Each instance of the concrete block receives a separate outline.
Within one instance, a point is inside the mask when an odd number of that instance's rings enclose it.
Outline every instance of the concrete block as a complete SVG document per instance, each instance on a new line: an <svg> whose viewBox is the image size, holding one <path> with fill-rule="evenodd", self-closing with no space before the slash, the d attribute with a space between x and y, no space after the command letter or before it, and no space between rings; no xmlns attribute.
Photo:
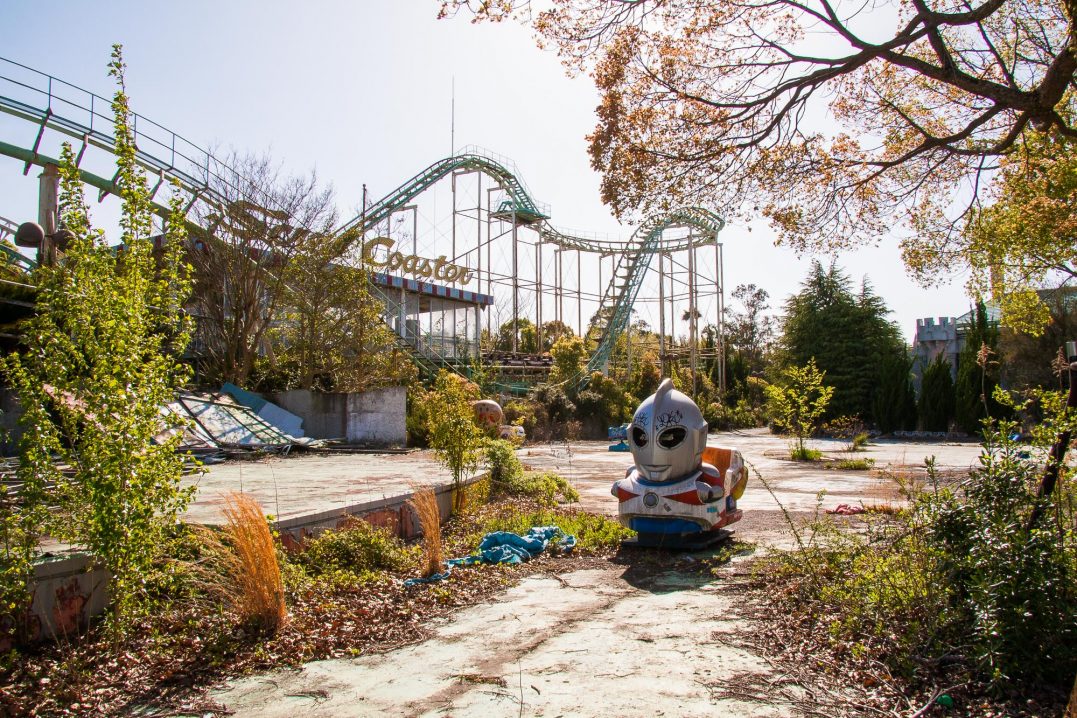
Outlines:
<svg viewBox="0 0 1077 718"><path fill-rule="evenodd" d="M108 586L110 575L103 567L90 565L90 555L83 553L76 553L57 557L47 557L35 564L30 610L27 619L27 638L32 642L55 637L63 638L77 634L87 629L91 618L104 612L108 603ZM0 652L11 649L13 637L8 624L0 634Z"/></svg>
<svg viewBox="0 0 1077 718"><path fill-rule="evenodd" d="M288 411L301 417L306 435L313 438L328 439L344 439L348 442L376 446L403 445L406 441L406 389L402 387L391 387L360 393L321 393L299 390L279 393L272 396L272 401Z"/></svg>
<svg viewBox="0 0 1077 718"><path fill-rule="evenodd" d="M406 389L402 387L389 387L368 392L347 395L347 438L349 442L383 446L394 445L403 445L406 441Z"/></svg>

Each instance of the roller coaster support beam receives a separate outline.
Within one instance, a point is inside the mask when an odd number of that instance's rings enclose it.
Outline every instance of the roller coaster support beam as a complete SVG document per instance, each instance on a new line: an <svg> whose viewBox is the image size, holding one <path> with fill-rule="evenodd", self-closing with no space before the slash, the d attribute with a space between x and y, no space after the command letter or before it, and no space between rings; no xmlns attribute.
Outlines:
<svg viewBox="0 0 1077 718"><path fill-rule="evenodd" d="M39 265L51 265L55 263L56 242L55 237L58 227L59 195L59 184L60 178L58 165L54 163L45 163L39 181L39 192L38 223L45 232L38 250L37 261Z"/></svg>
<svg viewBox="0 0 1077 718"><path fill-rule="evenodd" d="M59 166L60 160L0 141L0 155L8 156L15 159L44 167L49 164ZM80 179L86 184L110 194L117 194L119 190L114 181L79 168ZM151 209L162 218L167 218L170 214L169 208L156 202L151 202Z"/></svg>

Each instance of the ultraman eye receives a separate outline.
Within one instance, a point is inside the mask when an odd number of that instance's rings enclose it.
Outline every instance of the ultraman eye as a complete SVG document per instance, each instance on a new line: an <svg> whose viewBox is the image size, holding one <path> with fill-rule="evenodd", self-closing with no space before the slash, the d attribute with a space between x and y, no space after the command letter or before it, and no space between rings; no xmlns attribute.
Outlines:
<svg viewBox="0 0 1077 718"><path fill-rule="evenodd" d="M660 432L657 438L657 442L659 446L665 449L673 449L684 441L687 435L686 429L682 427L672 427Z"/></svg>
<svg viewBox="0 0 1077 718"><path fill-rule="evenodd" d="M637 427L632 427L630 434L633 442L636 446L641 447L645 446L647 443L647 435L645 431Z"/></svg>

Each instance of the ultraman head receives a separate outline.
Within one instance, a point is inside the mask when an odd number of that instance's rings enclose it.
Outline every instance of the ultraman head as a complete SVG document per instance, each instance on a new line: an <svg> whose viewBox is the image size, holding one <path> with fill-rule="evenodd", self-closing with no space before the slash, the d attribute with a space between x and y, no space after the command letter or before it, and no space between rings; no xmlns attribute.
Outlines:
<svg viewBox="0 0 1077 718"><path fill-rule="evenodd" d="M642 477L650 481L663 482L681 478L699 470L707 438L708 425L694 401L674 388L671 379L663 380L656 392L642 402L636 411L628 432L630 448L638 471Z"/></svg>

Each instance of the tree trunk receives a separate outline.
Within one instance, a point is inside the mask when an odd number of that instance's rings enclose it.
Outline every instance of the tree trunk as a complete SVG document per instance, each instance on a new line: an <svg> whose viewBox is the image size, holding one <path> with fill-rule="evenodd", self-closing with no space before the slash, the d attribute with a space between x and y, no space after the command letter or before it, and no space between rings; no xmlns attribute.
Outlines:
<svg viewBox="0 0 1077 718"><path fill-rule="evenodd" d="M1066 452L1071 439L1071 432L1066 430L1061 432L1051 449L1047 464L1037 494L1036 502L1028 520L1027 528L1030 532L1038 523L1044 511L1048 498L1054 493L1061 467L1065 459ZM1077 362L1069 364L1069 392L1066 405L1067 409L1077 408Z"/></svg>

